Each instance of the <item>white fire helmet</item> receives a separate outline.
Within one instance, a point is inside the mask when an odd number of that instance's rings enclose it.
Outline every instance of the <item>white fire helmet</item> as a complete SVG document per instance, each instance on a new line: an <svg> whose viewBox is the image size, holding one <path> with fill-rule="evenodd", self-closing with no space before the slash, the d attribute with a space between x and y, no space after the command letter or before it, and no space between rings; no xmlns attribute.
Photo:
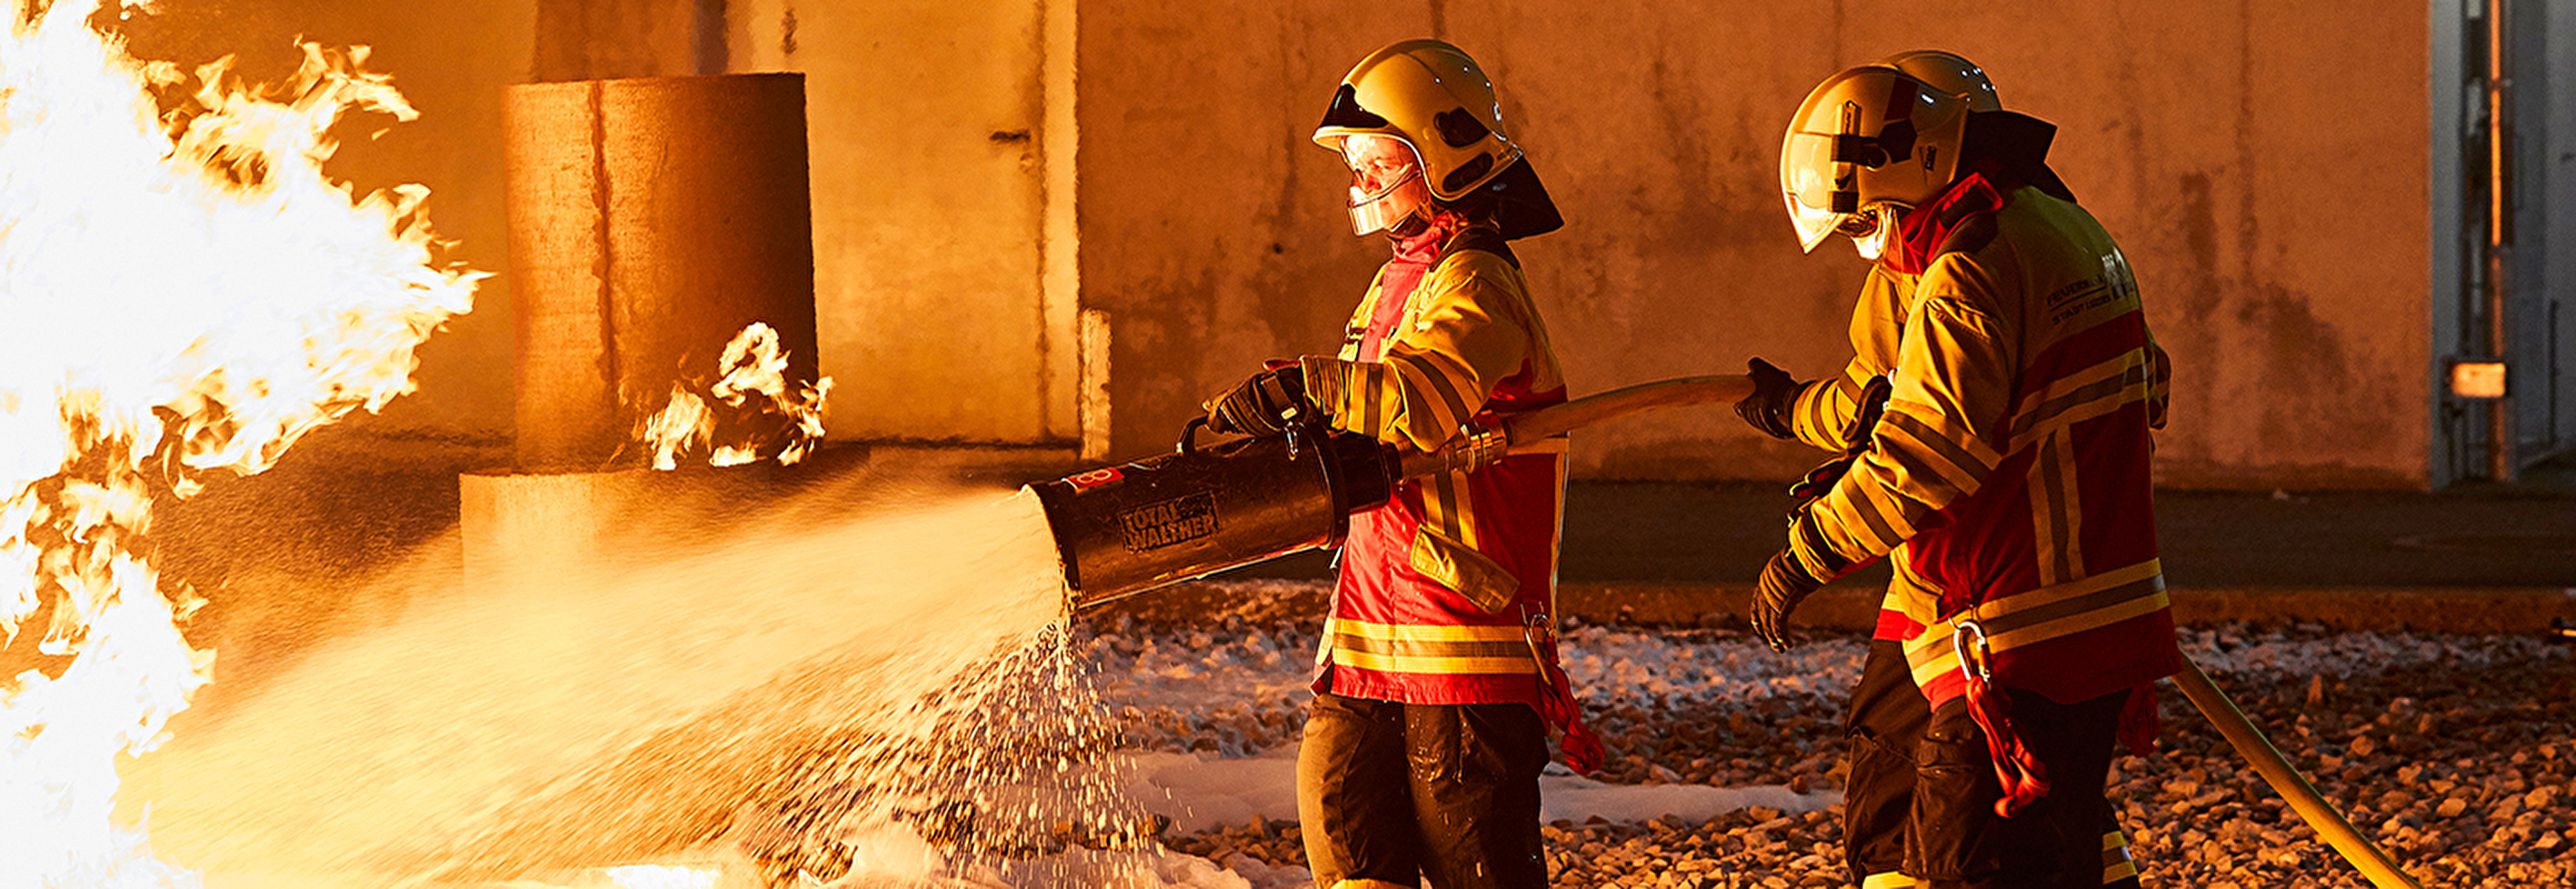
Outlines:
<svg viewBox="0 0 2576 889"><path fill-rule="evenodd" d="M1810 251L1837 230L1863 243L1864 256L1873 242L1883 242L1896 214L1936 197L1952 183L1974 94L1947 92L1904 70L1882 63L1849 68L1825 80L1810 93L1790 122L1782 150L1781 177L1787 208L1804 250Z"/></svg>
<svg viewBox="0 0 2576 889"><path fill-rule="evenodd" d="M1355 170L1350 209L1356 233L1364 234L1397 225L1423 207L1419 194L1444 202L1456 201L1492 181L1523 156L1505 130L1492 84L1476 63L1461 49L1439 40L1419 39L1398 42L1376 51L1357 64L1344 79L1313 139L1324 147L1343 153L1347 162L1356 156L1345 141L1364 134L1391 137L1410 149L1418 162L1418 191L1404 182L1376 182L1376 189L1362 189L1365 172Z"/></svg>
<svg viewBox="0 0 2576 889"><path fill-rule="evenodd" d="M1978 65L1954 53L1940 50L1914 50L1889 56L1880 60L1876 64L1897 69L1913 77L1930 88L1941 92L1964 96L1971 112L1994 112L2003 110L1996 88Z"/></svg>

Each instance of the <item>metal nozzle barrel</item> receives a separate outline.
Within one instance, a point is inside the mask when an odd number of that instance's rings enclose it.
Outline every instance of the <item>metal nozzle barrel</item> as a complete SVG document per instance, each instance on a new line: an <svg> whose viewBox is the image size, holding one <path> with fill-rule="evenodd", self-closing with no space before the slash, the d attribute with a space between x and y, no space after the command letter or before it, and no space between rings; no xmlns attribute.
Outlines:
<svg viewBox="0 0 2576 889"><path fill-rule="evenodd" d="M1732 375L1672 379L1614 390L1471 427L1435 453L1404 452L1369 438L1349 433L1310 431L1294 436L1242 439L1197 449L1187 429L1178 452L1030 486L1042 505L1060 555L1071 608L1078 610L1193 578L1306 550L1336 547L1347 533L1349 515L1387 502L1400 479L1442 472L1469 472L1515 453L1514 448L1610 419L1660 408L1737 401L1753 394L1749 378Z"/></svg>
<svg viewBox="0 0 2576 889"><path fill-rule="evenodd" d="M1397 461L1392 448L1364 436L1336 433L1304 437L1296 444L1279 437L1235 440L1204 448L1194 448L1030 486L1043 507L1061 559L1071 607L1078 610L1186 580L1296 552L1337 546L1346 534L1350 514L1387 502L1396 480Z"/></svg>

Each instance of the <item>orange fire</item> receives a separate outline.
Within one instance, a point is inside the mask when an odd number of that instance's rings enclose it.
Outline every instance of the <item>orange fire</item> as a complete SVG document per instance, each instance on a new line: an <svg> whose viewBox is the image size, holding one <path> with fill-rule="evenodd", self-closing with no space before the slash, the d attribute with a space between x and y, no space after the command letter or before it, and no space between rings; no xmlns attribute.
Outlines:
<svg viewBox="0 0 2576 889"><path fill-rule="evenodd" d="M351 111L415 118L387 75L364 71L365 48L333 51L305 43L302 69L277 88L247 89L221 60L194 72L200 86L183 108L158 108L152 90L189 81L174 64L138 60L88 24L102 0L10 0L8 32L0 37L0 641L16 662L46 665L0 681L0 831L12 853L0 856L0 886L161 886L195 882L195 875L152 858L141 832L112 822L118 754L141 755L161 743L164 723L210 678L214 652L190 647L177 626L203 600L156 575L145 539L154 497L195 494L207 472L260 473L311 430L410 391L415 348L448 319L469 310L478 274L439 262L418 185L357 197L321 170L336 148L326 131ZM24 657L22 624L45 620L35 659Z"/></svg>
<svg viewBox="0 0 2576 889"><path fill-rule="evenodd" d="M797 464L825 435L822 412L833 381L830 377L791 386L786 377L788 358L774 329L755 321L729 341L718 363L718 379L706 387L707 397L702 397L683 384L675 385L668 405L638 424L636 438L651 452L654 469L674 470L682 456L705 452L710 466L728 466L754 462L771 452L781 464ZM707 398L731 408L720 421Z"/></svg>

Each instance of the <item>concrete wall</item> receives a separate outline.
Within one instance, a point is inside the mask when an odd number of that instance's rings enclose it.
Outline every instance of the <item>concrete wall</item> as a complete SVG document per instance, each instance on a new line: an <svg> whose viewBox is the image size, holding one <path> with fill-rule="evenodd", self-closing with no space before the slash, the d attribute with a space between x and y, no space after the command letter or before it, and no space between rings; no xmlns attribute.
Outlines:
<svg viewBox="0 0 2576 889"><path fill-rule="evenodd" d="M2539 228L2525 239L2544 253L2534 265L2540 280L2533 294L2534 313L2543 329L2525 340L2546 356L2531 390L2541 407L2529 421L2545 452L2576 449L2576 99L2576 18L2576 3L2556 2L2523 13L2533 21L2534 82L2526 87L2523 126L2527 136L2522 170L2529 181L2529 197L2538 204Z"/></svg>
<svg viewBox="0 0 2576 889"><path fill-rule="evenodd" d="M1070 270L1050 284L1046 262L1049 201L1071 202L1070 188L1048 189L1050 171L1070 180L1071 132L1047 126L1050 100L1071 106L1071 71L1050 74L1044 62L1049 12L1072 15L1071 2L736 0L725 7L733 26L733 70L796 71L806 74L814 204L818 329L823 372L837 381L827 422L834 438L946 439L979 442L1069 442L1078 434L1073 406L1078 354Z"/></svg>
<svg viewBox="0 0 2576 889"><path fill-rule="evenodd" d="M1076 306L1108 313L1112 459L1160 451L1199 401L1267 358L1328 349L1384 248L1345 233L1339 165L1306 138L1337 78L1363 53L1395 39L1432 33L1465 45L1498 77L1506 112L1572 224L1519 245L1577 393L1676 375L1734 371L1756 353L1810 377L1835 369L1860 262L1837 245L1803 257L1792 247L1774 188L1779 127L1806 89L1837 67L1908 47L1947 46L1986 64L2010 105L2060 124L2056 164L2137 263L2155 327L2179 366L2174 423L2158 444L2166 482L2199 486L2422 486L2435 459L2427 416L2448 271L2435 255L2446 230L2442 94L2426 72L2457 34L2428 31L2450 3L2192 2L2145 6L1860 2L1709 7L1626 0L1543 0L1483 5L1296 0L1267 4L1049 0L1004 4L863 4L784 0L472 0L435 4L171 0L126 26L139 53L189 63L238 52L253 75L283 73L294 37L369 45L425 115L376 141L353 139L333 168L365 188L416 180L432 187L431 215L471 266L503 268L497 89L552 69L644 62L678 73L710 65L707 15L723 12L728 68L805 70L813 111L822 361L840 381L835 436L1062 442L1075 437ZM1575 465L1590 477L1787 477L1814 455L1752 436L1721 410L1641 418L1585 435ZM508 279L494 278L471 314L423 349L420 393L396 403L379 426L500 435L510 417ZM1063 162L1079 129L1079 186ZM642 47L635 59L595 47Z"/></svg>
<svg viewBox="0 0 2576 889"><path fill-rule="evenodd" d="M429 186L428 215L442 238L458 241L450 257L476 269L498 272L506 266L499 88L529 79L537 0L444 0L438 3L350 3L331 0L164 0L154 13L135 13L119 27L137 57L174 61L192 67L225 55L238 55L240 74L254 82L282 80L301 58L293 42L299 37L331 46L371 45L370 68L388 73L422 116L404 125L379 116L352 118L339 129L344 145L327 170L366 191L412 181ZM506 435L510 424L512 332L506 277L482 283L473 312L454 321L419 350L418 392L389 404L384 417L363 423L377 430L490 440Z"/></svg>
<svg viewBox="0 0 2576 889"><path fill-rule="evenodd" d="M2189 486L2422 486L2428 479L2429 246L2427 8L2420 2L2201 2L2101 5L1856 2L1707 6L1624 0L1456 4L1298 0L1258 5L1134 1L1085 5L1080 25L1082 299L1110 314L1115 457L1161 450L1201 398L1248 373L1260 358L1329 349L1384 248L1348 235L1339 207L1345 173L1306 138L1340 74L1369 49L1425 33L1462 44L1498 79L1506 116L1569 217L1568 229L1519 245L1576 393L1683 374L1734 372L1757 353L1808 377L1836 370L1861 262L1837 245L1801 257L1780 210L1775 159L1783 122L1809 87L1838 67L1911 47L1949 47L1985 64L2009 106L2059 123L2055 164L2136 263L2156 331L2178 364L2173 425L2158 441L2164 481ZM1581 437L1575 468L1592 477L1788 477L1816 456L1757 438L1721 410L1636 419Z"/></svg>

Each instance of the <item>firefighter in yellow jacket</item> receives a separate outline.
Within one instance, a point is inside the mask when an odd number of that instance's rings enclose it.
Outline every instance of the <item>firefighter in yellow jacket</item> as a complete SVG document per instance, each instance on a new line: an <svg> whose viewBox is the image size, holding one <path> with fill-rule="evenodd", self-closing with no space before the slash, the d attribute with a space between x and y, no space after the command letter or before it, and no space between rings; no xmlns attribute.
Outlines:
<svg viewBox="0 0 2576 889"><path fill-rule="evenodd" d="M1751 612L1758 633L1785 648L1784 619L1808 593L1859 565L1886 557L1894 571L1850 717L1853 753L1845 806L1849 863L1863 886L2085 887L2135 884L2135 872L2102 791L2116 737L2142 753L2155 734L2151 683L2180 668L2153 529L2150 431L2163 425L2168 364L2144 323L2137 282L2119 248L2044 163L2053 126L2003 109L1981 70L1952 54L1923 51L1848 69L1818 85L1791 120L1780 166L1788 210L1805 249L1843 233L1872 264L1850 330L1856 354L1839 378L1803 383L1756 359L1756 393L1737 408L1756 429L1843 453L1806 482L1783 550L1765 566Z"/></svg>
<svg viewBox="0 0 2576 889"><path fill-rule="evenodd" d="M1568 762L1585 771L1598 764L1599 746L1581 726L1554 651L1554 577L1564 471L1562 438L1547 452L1509 456L1483 468L1401 482L1387 505L1354 515L1343 550L1298 765L1299 810L1310 869L1322 888L1434 885L1446 889L1545 886L1537 785L1551 724L1565 731ZM1564 402L1565 384L1509 240L1554 230L1562 221L1502 121L1490 81L1462 50L1440 41L1410 39L1362 59L1342 83L1313 139L1340 154L1352 172L1349 208L1356 234L1386 233L1394 251L1351 316L1339 354L1279 362L1210 402L1209 423L1220 432L1294 434L1319 420L1337 434L1366 435L1406 450L1429 452L1500 415Z"/></svg>

